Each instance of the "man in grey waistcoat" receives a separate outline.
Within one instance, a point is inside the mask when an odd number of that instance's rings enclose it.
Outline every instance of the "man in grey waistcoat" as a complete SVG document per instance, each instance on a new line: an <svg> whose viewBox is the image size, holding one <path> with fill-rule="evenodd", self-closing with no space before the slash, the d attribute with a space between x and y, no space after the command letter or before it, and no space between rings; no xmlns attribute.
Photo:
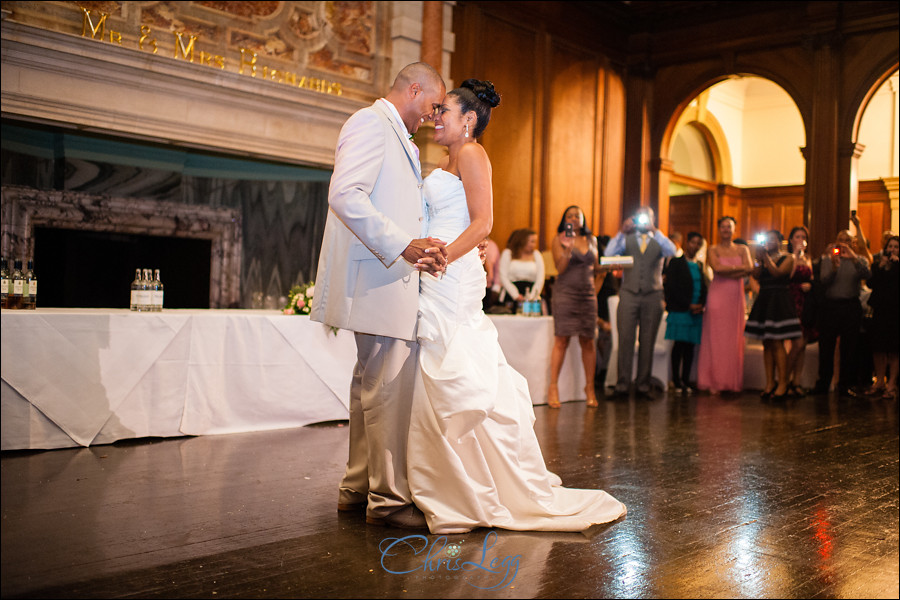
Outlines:
<svg viewBox="0 0 900 600"><path fill-rule="evenodd" d="M676 247L663 233L656 228L654 211L648 207L642 207L635 214L624 221L620 231L611 239L605 251L605 256L632 256L633 268L625 269L619 293L617 316L618 353L616 394L627 394L631 385L636 329L640 329L636 389L639 394L645 395L650 394L653 351L664 308L664 297L662 275L664 259L675 255Z"/></svg>

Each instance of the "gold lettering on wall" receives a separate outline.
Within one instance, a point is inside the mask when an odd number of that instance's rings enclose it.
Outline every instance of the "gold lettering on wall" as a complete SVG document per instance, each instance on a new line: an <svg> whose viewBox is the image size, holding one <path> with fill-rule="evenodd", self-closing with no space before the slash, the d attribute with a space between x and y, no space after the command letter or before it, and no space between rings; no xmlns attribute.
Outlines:
<svg viewBox="0 0 900 600"><path fill-rule="evenodd" d="M250 66L250 77L256 77L256 68L257 54L244 48L240 48L241 59L239 69L239 74L244 74L244 66L246 65ZM249 54L250 60L245 60Z"/></svg>
<svg viewBox="0 0 900 600"><path fill-rule="evenodd" d="M87 33L87 29L90 28L91 32L91 39L104 39L104 29L106 20L109 15L106 13L101 13L99 22L95 27L91 18L91 11L83 8L83 21L82 36L85 37Z"/></svg>
<svg viewBox="0 0 900 600"><path fill-rule="evenodd" d="M309 77L263 65L261 79L326 94L342 96L342 87L340 83ZM109 14L100 12L95 25L91 10L82 8L83 13L82 30L82 37L88 37L106 43L106 24ZM186 44L184 40L185 32L173 32L174 49L173 59L195 62L195 45L198 41L197 36L190 35ZM258 69L258 54L244 48L239 48L241 56L237 73L243 75L247 66L251 77L256 78ZM157 39L153 37L151 27L147 25L141 25L137 44L139 50L157 54L159 49ZM199 64L225 71L227 62L225 57L208 53L197 49L197 59ZM123 33L109 30L108 42L123 47Z"/></svg>
<svg viewBox="0 0 900 600"><path fill-rule="evenodd" d="M179 49L181 52L181 56L193 63L194 61L194 44L197 39L195 35L190 35L189 41L187 47L185 47L181 32L173 32L175 37L175 45L173 57L177 59L179 56Z"/></svg>
<svg viewBox="0 0 900 600"><path fill-rule="evenodd" d="M158 44L156 38L148 39L150 35L151 30L149 26L143 25L141 27L141 36L139 39L139 50L145 50L144 45L146 43L150 46L152 46L152 53L157 55L158 49Z"/></svg>
<svg viewBox="0 0 900 600"><path fill-rule="evenodd" d="M218 68L224 70L225 68L225 58L219 55L210 55L203 51L200 51L199 56L199 62L204 65Z"/></svg>

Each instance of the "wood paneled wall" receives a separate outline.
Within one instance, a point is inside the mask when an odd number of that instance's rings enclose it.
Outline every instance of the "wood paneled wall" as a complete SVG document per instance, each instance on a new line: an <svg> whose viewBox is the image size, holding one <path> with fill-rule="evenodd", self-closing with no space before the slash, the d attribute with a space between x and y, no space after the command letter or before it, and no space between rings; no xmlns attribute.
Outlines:
<svg viewBox="0 0 900 600"><path fill-rule="evenodd" d="M814 250L849 215L850 155L851 123L866 95L897 67L896 4L884 2L719 3L691 2L617 3L611 2L528 2L459 0L454 10L455 49L450 74L456 84L470 77L492 80L503 97L482 140L493 162L494 238L502 248L512 230L526 226L538 231L541 250L547 248L566 206L581 205L595 234L615 234L624 214L642 205L658 206L660 228L668 232L688 225L714 240L716 219L725 214L737 217L740 236L751 236L758 228L787 228L808 221ZM721 183L701 198L668 200L669 157L661 154L679 112L699 91L734 74L762 75L781 85L796 101L807 130L807 184L797 187L741 189ZM890 209L885 195L868 201L863 183L859 192L859 216L867 235L890 227Z"/></svg>
<svg viewBox="0 0 900 600"><path fill-rule="evenodd" d="M566 207L577 204L584 210L589 227L597 234L616 232L621 220L622 159L624 144L624 87L621 74L611 67L608 57L588 44L554 32L563 15L545 21L530 19L513 12L492 8L495 3L460 3L454 13L454 29L457 44L451 71L455 85L470 77L492 80L501 96L501 103L493 112L491 123L481 140L491 159L493 168L494 212L493 238L503 249L512 230L527 227L539 232L539 249L547 249Z"/></svg>
<svg viewBox="0 0 900 600"><path fill-rule="evenodd" d="M775 228L787 236L793 226L803 225L804 185L750 188L737 188L730 186L721 186L714 192L675 196L670 197L669 233L676 231L685 234L690 231L698 231L713 244L717 239L715 222L720 216L731 215L737 219L736 236L751 241L759 233ZM882 180L860 181L858 209L861 230L869 240L873 254L880 250L880 240L882 232L890 229L890 197ZM821 248L833 241L833 236L825 240L810 240L812 248ZM718 204L718 210L715 217L711 216L711 206Z"/></svg>

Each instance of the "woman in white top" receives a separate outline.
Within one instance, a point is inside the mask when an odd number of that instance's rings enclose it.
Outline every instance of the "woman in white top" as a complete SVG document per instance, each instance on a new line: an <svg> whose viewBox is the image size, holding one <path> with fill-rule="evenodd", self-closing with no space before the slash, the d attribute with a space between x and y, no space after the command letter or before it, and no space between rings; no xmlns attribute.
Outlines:
<svg viewBox="0 0 900 600"><path fill-rule="evenodd" d="M510 236L506 247L501 254L499 264L499 275L502 288L500 295L500 302L508 303L515 310L516 303L524 300L529 290L532 298L540 296L545 281L545 269L542 255L537 249L537 233L530 229L516 229Z"/></svg>

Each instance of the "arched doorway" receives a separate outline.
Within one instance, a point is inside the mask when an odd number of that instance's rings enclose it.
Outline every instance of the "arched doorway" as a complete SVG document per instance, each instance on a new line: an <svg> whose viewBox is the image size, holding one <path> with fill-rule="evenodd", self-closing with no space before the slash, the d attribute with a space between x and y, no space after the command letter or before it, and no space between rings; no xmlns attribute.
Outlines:
<svg viewBox="0 0 900 600"><path fill-rule="evenodd" d="M871 88L870 92L860 106L853 135L855 140L855 164L851 166L850 210L857 210L861 229L869 240L873 254L880 250L880 239L883 232L888 231L897 232L900 213L898 206L898 153L900 149L898 102L898 86L900 75L896 69ZM851 232L855 227L851 223Z"/></svg>
<svg viewBox="0 0 900 600"><path fill-rule="evenodd" d="M780 86L770 80L753 76L739 77L735 76L708 87L691 100L674 120L670 142L661 155L667 156L672 171L668 182L669 232L700 231L709 241L714 241L714 224L720 216L729 215L738 218L738 236L748 237L758 230L787 229L803 222L803 195L805 167L801 149L805 144L805 132L802 119L794 101Z"/></svg>

